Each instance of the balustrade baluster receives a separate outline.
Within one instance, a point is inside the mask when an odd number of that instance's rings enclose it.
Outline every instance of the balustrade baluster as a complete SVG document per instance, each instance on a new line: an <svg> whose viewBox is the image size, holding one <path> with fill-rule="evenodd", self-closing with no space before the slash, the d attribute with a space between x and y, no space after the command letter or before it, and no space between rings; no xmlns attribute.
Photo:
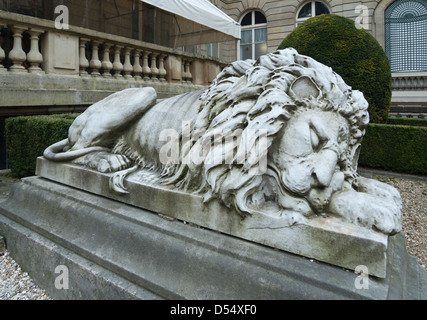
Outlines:
<svg viewBox="0 0 427 320"><path fill-rule="evenodd" d="M187 60L186 62L186 66L187 74L186 79L187 83L192 83L192 76L190 67L191 65L191 60Z"/></svg>
<svg viewBox="0 0 427 320"><path fill-rule="evenodd" d="M89 61L86 57L86 44L90 41L89 39L81 38L80 39L80 50L79 59L80 75L82 75L83 76L88 74L87 69L89 66Z"/></svg>
<svg viewBox="0 0 427 320"><path fill-rule="evenodd" d="M133 70L135 77L134 75L135 80L141 80L142 67L140 63L140 50L136 49L134 52L134 61Z"/></svg>
<svg viewBox="0 0 427 320"><path fill-rule="evenodd" d="M405 89L407 90L410 90L412 81L411 82L411 78L407 77L406 76L404 81L405 85Z"/></svg>
<svg viewBox="0 0 427 320"><path fill-rule="evenodd" d="M13 48L9 53L9 58L13 63L13 65L8 69L12 72L27 72L27 71L23 65L23 64L26 60L26 54L22 48L22 44L23 32L26 31L26 28L18 26L13 26L11 29L13 33Z"/></svg>
<svg viewBox="0 0 427 320"><path fill-rule="evenodd" d="M111 70L113 69L113 65L111 61L110 60L110 49L112 46L111 44L107 43L105 43L104 46L103 56L102 65L103 73L103 77L112 77Z"/></svg>
<svg viewBox="0 0 427 320"><path fill-rule="evenodd" d="M157 67L157 55L159 54L153 53L151 55L151 80L154 81L158 81L158 79L157 77L159 73L159 69Z"/></svg>
<svg viewBox="0 0 427 320"><path fill-rule="evenodd" d="M133 66L132 65L130 59L131 48L126 47L125 50L125 55L124 53L125 59L123 68L124 74L124 78L127 79L132 79Z"/></svg>
<svg viewBox="0 0 427 320"><path fill-rule="evenodd" d="M401 78L397 78L395 83L396 87L396 90L400 90L401 88L402 82Z"/></svg>
<svg viewBox="0 0 427 320"><path fill-rule="evenodd" d="M406 86L406 81L404 77L400 78L400 83L399 90L404 90Z"/></svg>
<svg viewBox="0 0 427 320"><path fill-rule="evenodd" d="M0 45L0 72L2 72L3 70L3 72L7 71L5 67L2 65L2 61L5 60L6 56L5 52L1 46L1 43ZM1 35L1 31L4 25L0 24L0 37Z"/></svg>
<svg viewBox="0 0 427 320"><path fill-rule="evenodd" d="M164 54L160 54L159 57L159 79L161 82L165 82L166 81L165 77L166 77L167 72L164 66L164 61L166 57L166 55Z"/></svg>
<svg viewBox="0 0 427 320"><path fill-rule="evenodd" d="M115 71L114 76L114 77L118 79L123 77L121 73L123 71L124 67L121 61L121 56L120 58L121 53L121 49L123 49L123 46L120 46L116 45L115 48L115 53L113 65L113 70Z"/></svg>
<svg viewBox="0 0 427 320"><path fill-rule="evenodd" d="M28 71L31 73L44 73L44 72L40 67L40 66L43 62L43 57L40 51L39 50L39 40L40 40L39 36L44 32L43 30L35 29L31 28L29 31L30 37L30 42L31 44L29 53L27 55L27 59L31 66L29 67Z"/></svg>
<svg viewBox="0 0 427 320"><path fill-rule="evenodd" d="M150 80L150 79L151 70L148 64L148 57L151 52L144 51L143 54L143 64L142 69L143 75L144 77L142 78L146 81Z"/></svg>
<svg viewBox="0 0 427 320"><path fill-rule="evenodd" d="M181 82L184 83L186 82L186 68L185 61L182 57L181 68Z"/></svg>
<svg viewBox="0 0 427 320"><path fill-rule="evenodd" d="M89 65L92 70L91 76L100 76L100 74L99 70L102 66L102 63L99 58L99 47L100 41L96 40L92 41L92 57Z"/></svg>
<svg viewBox="0 0 427 320"><path fill-rule="evenodd" d="M421 77L417 76L413 78L413 90L418 90L420 86L419 87L420 78Z"/></svg>
<svg viewBox="0 0 427 320"><path fill-rule="evenodd" d="M182 59L182 82L184 83L188 82L189 78L189 73L188 69L189 65L188 60L184 59Z"/></svg>

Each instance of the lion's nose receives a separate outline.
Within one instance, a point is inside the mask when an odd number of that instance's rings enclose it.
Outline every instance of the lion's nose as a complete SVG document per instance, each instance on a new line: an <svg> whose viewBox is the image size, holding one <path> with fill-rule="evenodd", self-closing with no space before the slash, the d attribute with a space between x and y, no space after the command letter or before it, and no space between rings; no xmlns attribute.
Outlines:
<svg viewBox="0 0 427 320"><path fill-rule="evenodd" d="M324 150L320 152L314 164L314 169L312 173L312 178L315 185L313 186L321 186L326 187L330 185L336 166L338 158L337 154L333 151L329 150Z"/></svg>

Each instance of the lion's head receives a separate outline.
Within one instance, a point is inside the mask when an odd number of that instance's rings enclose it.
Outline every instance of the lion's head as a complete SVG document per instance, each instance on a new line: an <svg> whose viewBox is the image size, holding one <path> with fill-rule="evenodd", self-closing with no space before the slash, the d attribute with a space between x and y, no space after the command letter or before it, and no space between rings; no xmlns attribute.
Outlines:
<svg viewBox="0 0 427 320"><path fill-rule="evenodd" d="M275 207L280 211L286 210L299 213L306 216L327 210L331 194L345 186L357 187L358 177L356 172L359 147L369 120L368 105L361 92L352 89L344 83L343 79L330 68L306 56L300 55L293 48L270 53L257 60L237 61L224 69L200 98L200 111L190 124L192 139L182 146L184 155L190 158L204 154L201 162L188 161L165 171L167 176L166 182L187 190L193 190L205 193L205 200L218 197L227 207L233 207L242 215L249 214L263 206Z"/></svg>

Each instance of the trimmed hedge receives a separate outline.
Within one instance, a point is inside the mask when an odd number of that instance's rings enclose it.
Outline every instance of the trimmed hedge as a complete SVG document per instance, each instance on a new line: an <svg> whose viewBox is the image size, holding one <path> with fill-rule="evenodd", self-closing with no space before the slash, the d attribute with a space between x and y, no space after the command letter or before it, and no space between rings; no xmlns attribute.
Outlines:
<svg viewBox="0 0 427 320"><path fill-rule="evenodd" d="M67 138L68 134L68 129L78 114L66 114L62 115L40 116L27 116L15 117L6 119L5 129L6 145L8 156L8 166L11 170L13 176L18 178L27 176L31 176L35 174L36 162L37 157L41 156L47 147L54 143Z"/></svg>
<svg viewBox="0 0 427 320"><path fill-rule="evenodd" d="M427 174L427 127L420 127L383 124L370 124L363 139L359 160L359 165L388 170L402 173L421 174Z"/></svg>
<svg viewBox="0 0 427 320"><path fill-rule="evenodd" d="M422 174L427 174L427 127L383 124L369 124L362 145L359 161L359 165L405 173ZM37 157L42 155L44 150L50 145L63 139L68 136L68 128L79 114L68 114L64 115L38 116L10 118L6 120L6 141L9 158L9 166L14 177L34 176ZM400 119L404 122L425 124L424 119ZM390 118L388 121L393 122Z"/></svg>
<svg viewBox="0 0 427 320"><path fill-rule="evenodd" d="M411 118L388 118L386 122L386 124L394 125L398 125L413 126L427 127L427 119Z"/></svg>
<svg viewBox="0 0 427 320"><path fill-rule="evenodd" d="M343 78L347 85L362 92L369 105L370 122L377 123L382 122L387 119L390 108L392 90L391 88L392 78L389 60L379 43L369 32L362 28L358 29L353 20L333 14L326 14L317 16L309 19L297 27L283 40L277 49L283 49L291 47L295 49L301 54L308 56L330 67Z"/></svg>

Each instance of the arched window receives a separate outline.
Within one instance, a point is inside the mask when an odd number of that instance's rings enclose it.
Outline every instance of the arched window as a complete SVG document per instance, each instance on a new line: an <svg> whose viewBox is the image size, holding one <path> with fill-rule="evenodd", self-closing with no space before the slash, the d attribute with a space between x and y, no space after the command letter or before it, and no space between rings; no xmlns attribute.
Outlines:
<svg viewBox="0 0 427 320"><path fill-rule="evenodd" d="M311 1L302 6L298 12L296 22L297 20L297 26L303 22L307 20L312 17L323 14L327 14L331 13L327 6L323 3L318 1Z"/></svg>
<svg viewBox="0 0 427 320"><path fill-rule="evenodd" d="M385 11L385 50L390 62L392 72L417 71L427 71L427 1L423 0L397 0L390 5Z"/></svg>
<svg viewBox="0 0 427 320"><path fill-rule="evenodd" d="M239 49L239 60L253 59L257 59L258 57L267 53L267 21L265 16L261 12L257 11L251 11L243 16L241 20L241 37Z"/></svg>

